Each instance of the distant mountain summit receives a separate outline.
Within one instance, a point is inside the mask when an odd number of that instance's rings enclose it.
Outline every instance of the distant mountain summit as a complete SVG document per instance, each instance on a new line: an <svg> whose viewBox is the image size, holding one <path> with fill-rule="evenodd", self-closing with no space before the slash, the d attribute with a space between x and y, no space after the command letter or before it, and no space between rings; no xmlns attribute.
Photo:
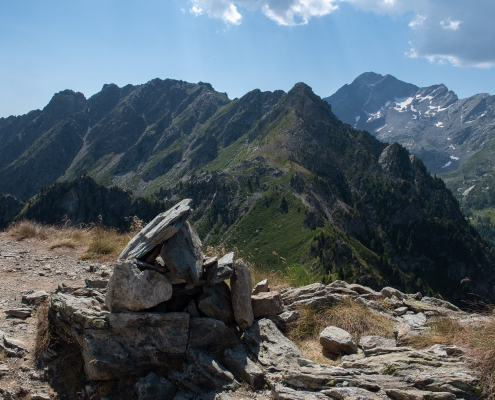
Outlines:
<svg viewBox="0 0 495 400"><path fill-rule="evenodd" d="M395 141L403 145L423 160L429 171L442 176L452 191L471 205L476 204L482 208L495 205L495 113L495 97L488 94L478 94L465 99L460 99L443 84L422 88L401 81L389 75L384 76L369 72L359 76L349 85L345 85L325 100L331 104L333 112L343 121L360 130L366 130L382 141L388 142Z"/></svg>

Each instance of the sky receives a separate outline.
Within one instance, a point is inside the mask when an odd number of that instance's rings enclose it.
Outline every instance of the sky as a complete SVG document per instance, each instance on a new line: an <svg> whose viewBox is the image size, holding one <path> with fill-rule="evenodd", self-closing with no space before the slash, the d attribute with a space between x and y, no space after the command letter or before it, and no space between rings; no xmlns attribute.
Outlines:
<svg viewBox="0 0 495 400"><path fill-rule="evenodd" d="M104 84L142 84L155 78L211 83L217 91L226 92L232 100L254 89L288 91L298 82L305 82L321 97L329 96L365 71L388 74L421 87L444 83L462 99L480 92L495 94L495 0L148 0L144 1L122 0L25 0L0 2L0 117L25 114L31 110L43 108L55 93L67 89L81 92L88 98L99 91Z"/></svg>

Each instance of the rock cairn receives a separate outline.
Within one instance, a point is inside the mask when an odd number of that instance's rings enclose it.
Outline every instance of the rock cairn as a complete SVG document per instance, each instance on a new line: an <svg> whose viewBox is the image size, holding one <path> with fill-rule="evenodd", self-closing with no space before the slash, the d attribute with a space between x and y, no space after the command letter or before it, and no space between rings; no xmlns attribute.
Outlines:
<svg viewBox="0 0 495 400"><path fill-rule="evenodd" d="M259 392L256 398L295 400L302 399L440 399L473 398L479 395L479 378L466 366L463 349L454 346L438 345L419 351L406 346L408 339L425 331L428 318L442 314L465 321L472 317L446 301L409 294L387 287L378 292L364 286L337 281L329 285L317 284L271 292L266 280L252 287L251 274L244 262L230 253L219 259L204 257L199 238L187 221L191 211L191 200L183 200L170 210L159 215L132 239L119 257L108 283L87 281L85 288L62 287L51 297L49 315L60 339L76 342L81 351L88 381L135 379L135 394L139 400L211 398L202 396L206 393L226 393L227 398L235 398L233 394L244 382ZM302 317L297 309L302 306L327 307L348 300L363 304L369 312L384 315L395 324L396 339L389 339L378 336L363 336L357 344L347 332L336 327L327 327L320 335L322 350L344 355L339 366L321 365L304 358L299 348L282 333L285 327ZM86 385L81 396L91 398L91 385Z"/></svg>

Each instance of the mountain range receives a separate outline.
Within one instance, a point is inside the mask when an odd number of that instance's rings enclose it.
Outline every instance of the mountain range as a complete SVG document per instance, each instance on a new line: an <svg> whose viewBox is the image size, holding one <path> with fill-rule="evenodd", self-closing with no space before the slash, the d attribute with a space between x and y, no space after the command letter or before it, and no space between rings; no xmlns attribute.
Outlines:
<svg viewBox="0 0 495 400"><path fill-rule="evenodd" d="M63 215L60 203L71 205L66 210L105 201L120 204L121 213L128 212L130 203L116 198L133 194L169 204L186 197L193 198L195 209L191 220L205 245L234 247L240 256L269 270L278 270L292 277L296 283L314 282L315 277L325 282L339 278L376 287L390 284L409 292L414 290L443 296L458 302L471 292L484 293L484 285L493 286L495 253L464 218L457 201L441 179L431 175L421 160L401 145L384 143L365 131L348 125L339 120L328 103L315 95L308 85L299 82L289 91L262 92L255 89L239 99L231 100L208 84L156 79L142 85L105 85L100 92L87 99L82 94L67 90L57 93L45 108L20 116L0 119L0 191L9 195L0 197L0 203L23 209L16 218L28 217L38 219L49 214ZM127 191L104 196L102 188L116 186ZM108 205L98 209L107 214ZM12 195L19 199L15 206Z"/></svg>
<svg viewBox="0 0 495 400"><path fill-rule="evenodd" d="M349 85L345 85L325 100L332 105L332 109L341 120L357 129L366 130L382 141L394 141L400 143L413 153L422 159L429 171L442 177L448 186L467 210L482 210L495 206L495 106L495 97L485 93L472 96L461 100L443 84L421 88L399 80L390 75L383 76L369 71L359 76Z"/></svg>

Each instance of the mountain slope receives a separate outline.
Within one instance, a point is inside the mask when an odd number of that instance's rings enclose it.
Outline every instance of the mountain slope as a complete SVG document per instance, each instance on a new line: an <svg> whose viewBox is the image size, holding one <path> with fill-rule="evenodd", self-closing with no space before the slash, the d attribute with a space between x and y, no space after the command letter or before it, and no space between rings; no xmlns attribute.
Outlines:
<svg viewBox="0 0 495 400"><path fill-rule="evenodd" d="M154 80L139 86L107 85L72 114L63 115L45 130L38 129L38 137L27 144L21 155L4 167L0 174L0 187L8 186L7 172L24 177L28 182L21 192L27 197L29 187L38 181L30 178L29 169L45 157L57 160L62 150L73 157L65 172L53 172L61 182L48 191L44 190L27 205L23 215L39 219L44 215L63 216L66 192L77 193L72 208L88 210L87 216L101 213L105 221L111 196L93 196L92 185L82 185L83 190L65 189L75 177L88 174L105 186L116 185L144 196L172 202L185 197L194 198L193 222L205 244L235 248L245 258L267 269L280 271L294 278L294 283L312 282L316 278L328 281L339 278L376 287L391 284L409 292L437 293L460 302L471 291L483 292L474 282L495 283L494 256L474 229L466 222L455 199L440 180L431 176L421 161L399 145L382 143L371 135L343 123L333 114L329 105L313 93L307 85L300 83L287 93L252 91L239 99L229 100L225 94L215 92L209 84ZM63 142L60 126L75 123L68 133L81 139ZM33 120L49 121L42 111ZM22 116L8 126L21 125ZM87 218L76 214L73 220Z"/></svg>

